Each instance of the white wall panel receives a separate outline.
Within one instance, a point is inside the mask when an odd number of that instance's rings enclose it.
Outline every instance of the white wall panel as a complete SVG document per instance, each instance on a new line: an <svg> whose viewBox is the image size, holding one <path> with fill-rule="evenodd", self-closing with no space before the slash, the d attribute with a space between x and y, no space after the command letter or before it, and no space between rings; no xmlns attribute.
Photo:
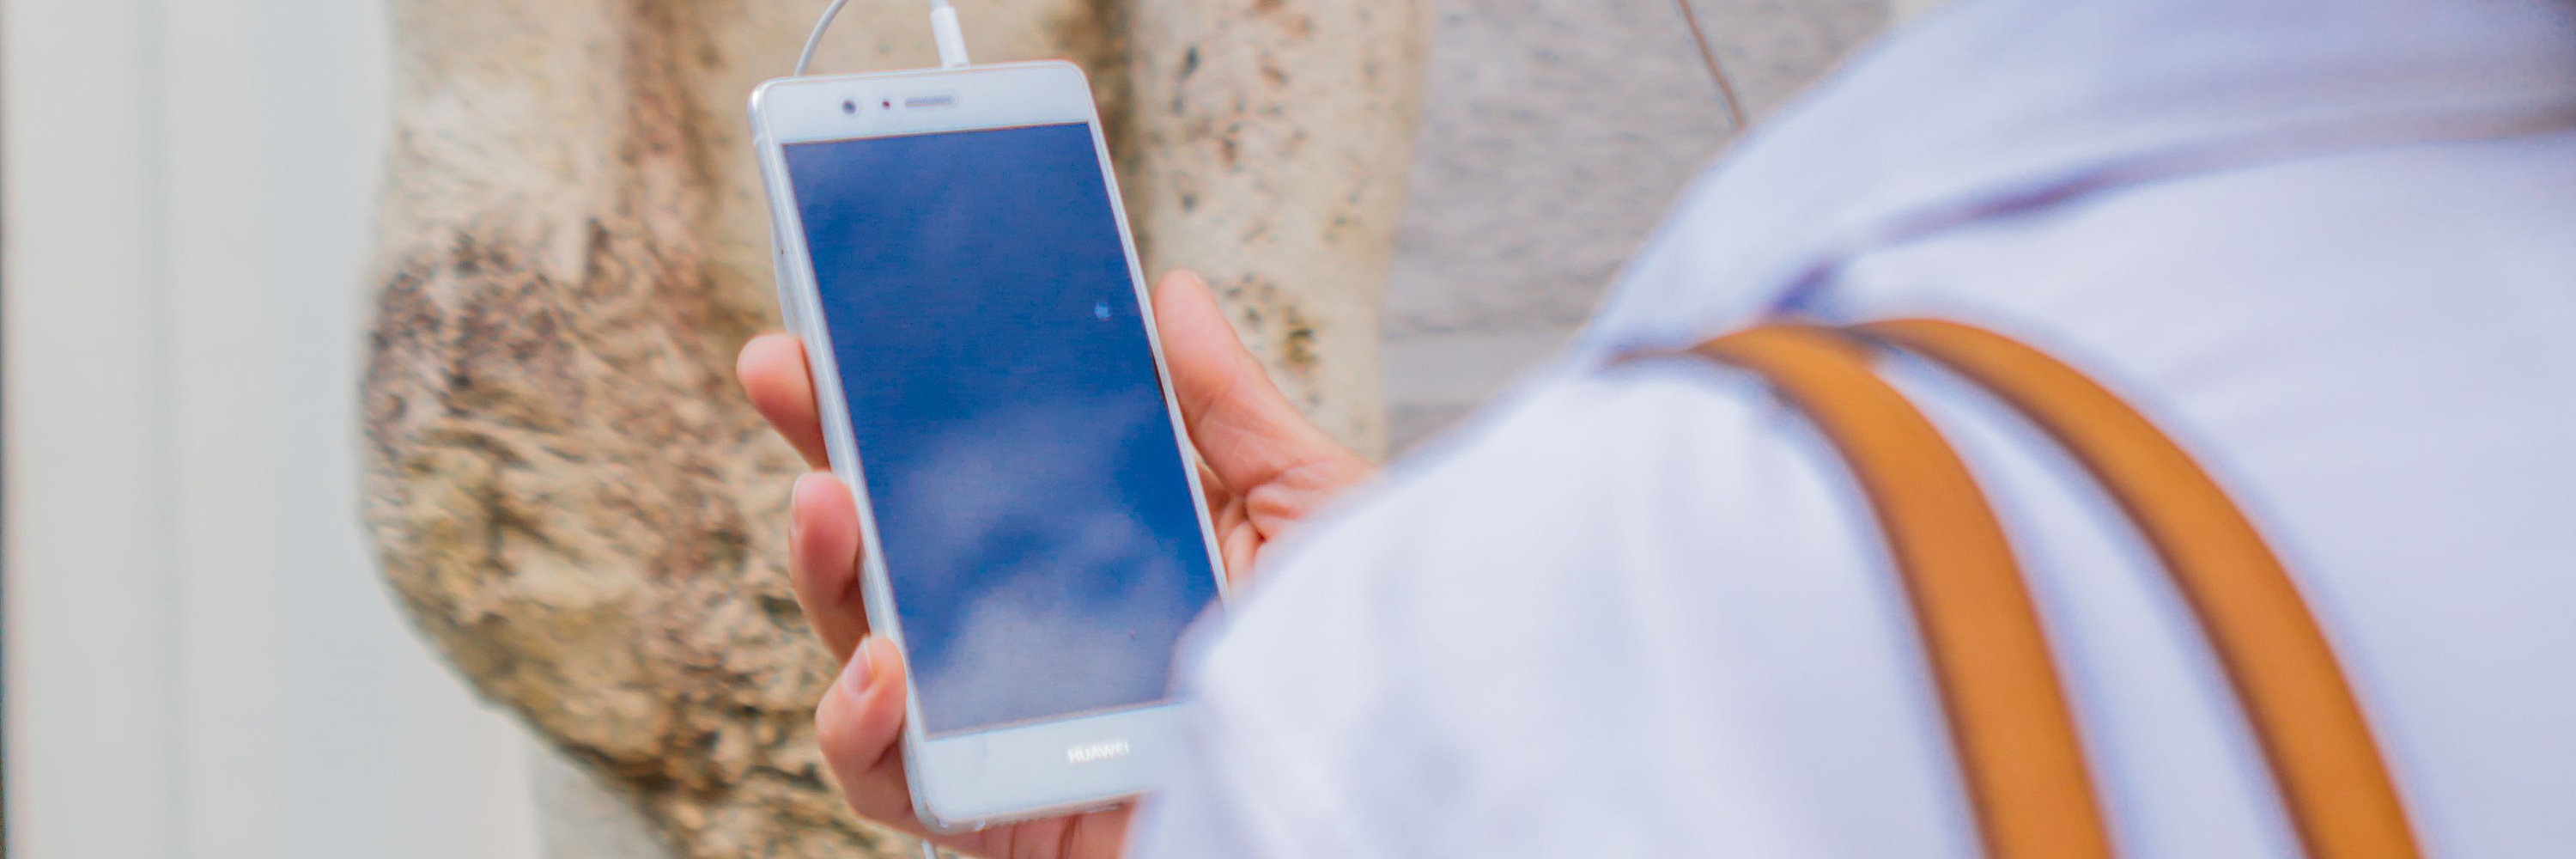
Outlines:
<svg viewBox="0 0 2576 859"><path fill-rule="evenodd" d="M83 3L12 2L0 9L0 111L0 190L7 202L0 214L0 369L0 442L5 442L5 513L6 719L9 854L22 857L151 857L176 855L181 801L171 779L177 764L176 623L167 532L173 520L164 493L169 460L162 241L163 208L151 5L137 0L99 0Z"/></svg>
<svg viewBox="0 0 2576 859"><path fill-rule="evenodd" d="M534 857L525 736L505 718L477 704L411 634L375 577L358 529L355 496L357 363L367 292L364 269L388 80L384 11L375 4L297 0L11 0L0 7L0 194L0 271L5 439L9 855L21 859L116 857Z"/></svg>

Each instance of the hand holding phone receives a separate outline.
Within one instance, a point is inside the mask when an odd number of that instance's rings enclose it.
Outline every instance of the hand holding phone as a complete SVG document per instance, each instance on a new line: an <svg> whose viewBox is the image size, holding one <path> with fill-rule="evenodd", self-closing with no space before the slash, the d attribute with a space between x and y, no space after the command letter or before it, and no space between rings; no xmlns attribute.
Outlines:
<svg viewBox="0 0 2576 859"><path fill-rule="evenodd" d="M830 476L808 476L798 490L799 516L829 504L833 527L795 531L799 566L854 565L851 579L797 584L811 619L828 640L873 630L817 716L830 747L880 749L853 778L897 769L914 824L943 834L1112 807L1153 788L1178 753L1185 702L1174 695L1171 673L1183 628L1220 598L1226 568L1246 566L1268 520L1307 509L1299 481L1338 486L1358 470L1270 387L1194 277L1167 291L1191 348L1217 347L1209 362L1172 368L1138 265L1091 92L1078 67L1055 61L767 81L753 92L753 139L772 207L780 304L806 389L749 388L765 411L802 410L780 424ZM1291 454L1237 437L1250 426L1290 443ZM1238 391L1255 416L1213 409ZM850 787L853 804L873 812L876 793ZM744 362L756 370L768 347L754 343ZM1225 386L1200 388L1196 375L1214 371ZM1304 453L1334 450L1323 467ZM1205 456L1191 457L1192 426Z"/></svg>
<svg viewBox="0 0 2576 859"><path fill-rule="evenodd" d="M1162 279L1152 299L1177 399L1208 475L1203 480L1229 577L1241 582L1266 541L1370 473L1369 465L1328 438L1294 409L1236 337L1204 285L1195 275L1180 273ZM853 496L828 471L817 470L799 481L791 507L791 565L795 591L814 629L835 656L868 658L865 672L844 671L817 712L823 750L845 795L859 814L921 835L896 747L904 717L902 664L887 640L878 639L871 654L856 652L868 630L857 581L859 522ZM812 466L825 468L825 443L803 348L792 334L770 334L752 340L742 351L737 373L751 402ZM935 839L948 847L988 856L1008 856L1015 846L1074 845L1074 856L1114 856L1123 840L1127 811L1123 808L1023 822L1000 828Z"/></svg>

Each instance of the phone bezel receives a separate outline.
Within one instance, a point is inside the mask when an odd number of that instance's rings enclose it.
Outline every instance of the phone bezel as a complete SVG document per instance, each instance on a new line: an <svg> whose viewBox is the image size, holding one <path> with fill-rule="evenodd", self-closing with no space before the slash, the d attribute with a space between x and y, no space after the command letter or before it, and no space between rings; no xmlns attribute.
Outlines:
<svg viewBox="0 0 2576 859"><path fill-rule="evenodd" d="M867 74L775 79L756 87L749 103L755 146L770 202L780 307L788 328L804 339L833 471L853 492L861 518L863 559L861 579L871 630L904 642L836 364L812 357L833 355L795 199L783 159L783 146L793 143L1080 122L1090 131L1163 395L1221 600L1228 594L1223 562L1162 349L1148 290L1087 80L1079 68L1062 60ZM916 688L907 688L903 742L914 809L923 824L939 831L971 830L995 823L1104 807L1146 790L1175 751L1179 702L1171 699L1130 708L1015 724L935 738L924 735ZM1085 761L1077 751L1114 745L1123 752ZM909 98L949 98L945 106L913 108ZM859 103L855 114L842 110L844 100Z"/></svg>

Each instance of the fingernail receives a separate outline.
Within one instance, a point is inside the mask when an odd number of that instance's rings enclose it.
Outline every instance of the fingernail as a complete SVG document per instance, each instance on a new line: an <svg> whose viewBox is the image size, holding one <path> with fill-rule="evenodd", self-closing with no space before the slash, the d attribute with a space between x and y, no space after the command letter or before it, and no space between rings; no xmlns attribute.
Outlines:
<svg viewBox="0 0 2576 859"><path fill-rule="evenodd" d="M788 506L789 518L789 527L788 536L791 547L796 544L800 535L800 521L795 512L798 506L798 501L802 496L810 480L815 476L814 472L809 471L798 476L792 484Z"/></svg>
<svg viewBox="0 0 2576 859"><path fill-rule="evenodd" d="M837 685L843 695L847 696L854 704L866 692L874 674L871 657L873 636L861 640L843 669Z"/></svg>

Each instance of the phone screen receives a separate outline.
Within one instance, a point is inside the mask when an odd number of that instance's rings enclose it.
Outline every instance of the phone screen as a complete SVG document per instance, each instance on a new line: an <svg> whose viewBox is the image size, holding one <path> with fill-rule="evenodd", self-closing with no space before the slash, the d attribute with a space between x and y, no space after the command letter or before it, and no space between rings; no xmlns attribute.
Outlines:
<svg viewBox="0 0 2576 859"><path fill-rule="evenodd" d="M1089 126L1067 123L791 144L783 147L837 367L927 734L942 735L1160 702L1167 697L1174 651L1185 626L1216 598L1216 581L1171 419Z"/></svg>

